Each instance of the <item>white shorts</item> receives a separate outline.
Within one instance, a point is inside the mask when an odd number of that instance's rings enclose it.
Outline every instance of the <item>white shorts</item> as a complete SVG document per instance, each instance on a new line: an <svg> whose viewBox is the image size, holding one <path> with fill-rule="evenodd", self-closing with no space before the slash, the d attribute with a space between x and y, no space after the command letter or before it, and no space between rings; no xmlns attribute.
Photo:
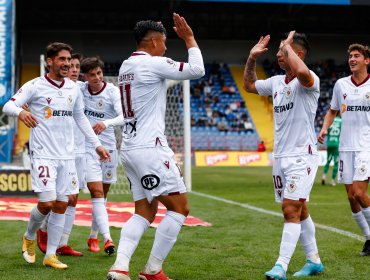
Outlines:
<svg viewBox="0 0 370 280"><path fill-rule="evenodd" d="M121 151L121 157L123 166L124 166L133 196L134 202L146 198L150 202L156 197L163 195L170 195L184 193L187 191L182 177L181 172L176 160L175 160L173 151L168 147L163 147L159 145L155 147Z"/></svg>
<svg viewBox="0 0 370 280"><path fill-rule="evenodd" d="M63 195L67 195L76 194L79 192L79 184L74 159L69 160L53 159L31 158L31 171L30 169L31 176L32 188L36 193L48 191L55 191L57 196Z"/></svg>
<svg viewBox="0 0 370 280"><path fill-rule="evenodd" d="M79 189L82 190L87 189L87 180L86 176L87 176L86 162L86 158L85 154L81 154L77 153L76 155L75 162L76 169L79 182Z"/></svg>
<svg viewBox="0 0 370 280"><path fill-rule="evenodd" d="M284 198L287 199L305 201L309 201L309 197L315 178L318 167L318 155L301 155L299 156L276 158L273 167L273 180L275 191L275 198L276 202L282 202Z"/></svg>
<svg viewBox="0 0 370 280"><path fill-rule="evenodd" d="M355 181L368 181L370 176L370 151L357 152L353 151L354 152L348 151L341 151L339 154L339 163L338 182L345 184L351 184Z"/></svg>
<svg viewBox="0 0 370 280"><path fill-rule="evenodd" d="M114 184L117 180L117 171L118 159L117 150L108 150L111 156L111 162L101 162L99 156L93 148L86 147L86 153L87 175L87 182L102 182L106 184Z"/></svg>

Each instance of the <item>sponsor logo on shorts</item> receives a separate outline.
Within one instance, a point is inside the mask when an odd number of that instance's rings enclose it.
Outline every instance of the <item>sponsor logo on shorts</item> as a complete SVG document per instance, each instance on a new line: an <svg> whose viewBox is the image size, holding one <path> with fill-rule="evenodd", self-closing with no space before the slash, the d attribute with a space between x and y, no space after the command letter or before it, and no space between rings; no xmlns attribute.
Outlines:
<svg viewBox="0 0 370 280"><path fill-rule="evenodd" d="M144 176L141 179L141 183L144 189L151 190L159 186L160 181L159 177L153 174L149 174Z"/></svg>

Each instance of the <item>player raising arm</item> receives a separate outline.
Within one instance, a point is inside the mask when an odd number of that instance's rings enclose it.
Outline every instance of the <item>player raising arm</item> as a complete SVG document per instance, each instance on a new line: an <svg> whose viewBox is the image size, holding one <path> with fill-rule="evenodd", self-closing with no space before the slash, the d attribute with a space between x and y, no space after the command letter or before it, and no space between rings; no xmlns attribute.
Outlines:
<svg viewBox="0 0 370 280"><path fill-rule="evenodd" d="M107 275L107 279L129 280L129 262L142 236L154 219L160 201L167 209L167 213L157 228L153 246L147 263L139 275L139 279L154 280L164 280L169 279L162 270L162 264L175 243L181 228L189 212L189 205L184 182L173 153L169 147L164 133L165 127L166 93L167 94L166 79L184 80L189 79L197 79L203 76L205 72L202 55L193 34L192 30L183 17L175 13L173 15L175 33L184 41L188 51L188 63L178 62L164 56L166 49L166 30L162 23L149 20L137 22L134 31L137 48L128 59L123 62L119 72L119 83L124 119L123 136L121 148L121 157L127 176L129 180L135 203L135 213L123 226L119 243L116 260Z"/></svg>
<svg viewBox="0 0 370 280"><path fill-rule="evenodd" d="M319 95L319 79L314 72L310 71L303 61L309 50L309 45L305 35L291 31L287 37L281 41L277 54L277 58L280 68L286 71L285 75L278 75L265 80L257 80L256 71L256 58L266 52L270 36L262 36L258 42L251 50L244 70L244 89L249 92L256 93L262 96L272 95L274 115L274 154L273 179L276 201L282 203L282 209L284 216L284 225L278 260L273 268L265 273L266 279L277 279L282 280L286 279L286 272L297 243L299 239L306 254L307 261L303 268L293 275L298 276L307 276L323 272L323 266L319 257L315 236L315 226L309 214L307 203L314 181L318 166L318 155L316 147L316 139L314 127L314 120L317 108Z"/></svg>

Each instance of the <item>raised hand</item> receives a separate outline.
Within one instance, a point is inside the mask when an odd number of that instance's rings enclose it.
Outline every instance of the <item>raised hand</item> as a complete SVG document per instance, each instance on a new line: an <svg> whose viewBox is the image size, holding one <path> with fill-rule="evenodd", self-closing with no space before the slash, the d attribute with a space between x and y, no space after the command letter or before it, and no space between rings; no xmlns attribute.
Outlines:
<svg viewBox="0 0 370 280"><path fill-rule="evenodd" d="M257 44L251 49L250 53L250 57L254 59L255 59L264 53L268 50L267 46L269 42L270 38L270 35L265 35L267 36L261 36Z"/></svg>

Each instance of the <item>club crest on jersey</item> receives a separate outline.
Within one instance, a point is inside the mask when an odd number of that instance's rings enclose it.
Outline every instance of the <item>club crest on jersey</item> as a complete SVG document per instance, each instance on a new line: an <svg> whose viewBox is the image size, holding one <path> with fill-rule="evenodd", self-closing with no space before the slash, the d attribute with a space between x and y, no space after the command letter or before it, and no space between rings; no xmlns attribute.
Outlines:
<svg viewBox="0 0 370 280"><path fill-rule="evenodd" d="M96 107L99 109L103 109L104 107L104 102L102 99L100 100L96 103Z"/></svg>
<svg viewBox="0 0 370 280"><path fill-rule="evenodd" d="M67 100L68 104L68 105L72 105L73 101L73 99L71 95L69 95Z"/></svg>
<svg viewBox="0 0 370 280"><path fill-rule="evenodd" d="M363 97L367 104L368 103L370 102L370 92L366 92Z"/></svg>
<svg viewBox="0 0 370 280"><path fill-rule="evenodd" d="M155 188L160 184L160 180L159 177L153 174L149 174L144 176L141 178L141 183L144 189L149 190L151 190Z"/></svg>
<svg viewBox="0 0 370 280"><path fill-rule="evenodd" d="M47 98L46 99L47 103L50 105L52 99L49 97Z"/></svg>
<svg viewBox="0 0 370 280"><path fill-rule="evenodd" d="M292 91L290 87L284 87L283 92L283 93L287 99L290 99L292 95Z"/></svg>
<svg viewBox="0 0 370 280"><path fill-rule="evenodd" d="M347 94L345 92L343 95L343 99L345 100L347 96Z"/></svg>

